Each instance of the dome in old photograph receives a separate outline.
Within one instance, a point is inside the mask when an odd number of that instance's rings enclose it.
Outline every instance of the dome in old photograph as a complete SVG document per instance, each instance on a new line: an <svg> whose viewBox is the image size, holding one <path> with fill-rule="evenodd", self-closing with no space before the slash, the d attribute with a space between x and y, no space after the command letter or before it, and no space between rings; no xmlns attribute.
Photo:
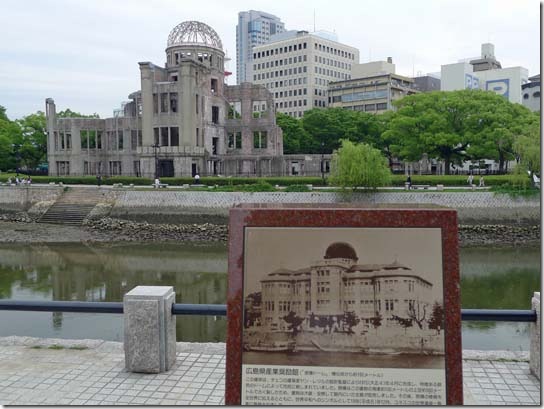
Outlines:
<svg viewBox="0 0 544 409"><path fill-rule="evenodd" d="M214 29L204 23L196 21L185 21L173 28L168 37L167 47L182 45L190 45L205 46L222 50L222 43L220 38Z"/></svg>
<svg viewBox="0 0 544 409"><path fill-rule="evenodd" d="M350 259L355 261L359 260L354 249L350 244L343 242L335 242L330 245L327 249L324 258L327 259L341 258L346 259Z"/></svg>

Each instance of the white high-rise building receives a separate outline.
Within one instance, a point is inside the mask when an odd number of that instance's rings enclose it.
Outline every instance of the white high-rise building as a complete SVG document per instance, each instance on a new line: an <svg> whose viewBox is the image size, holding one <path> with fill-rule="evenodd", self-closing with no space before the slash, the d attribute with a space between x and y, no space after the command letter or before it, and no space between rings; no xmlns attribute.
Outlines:
<svg viewBox="0 0 544 409"><path fill-rule="evenodd" d="M328 86L329 82L351 79L353 66L359 63L359 53L358 49L331 40L329 36L324 36L319 33L292 30L273 36L269 42L254 48L252 66L246 71L251 74L251 83L264 85L273 94L277 112L282 112L294 117L303 117L304 111L317 107L326 107L328 103Z"/></svg>
<svg viewBox="0 0 544 409"><path fill-rule="evenodd" d="M252 65L253 47L263 44L269 41L271 36L282 32L285 30L283 22L277 17L271 14L259 11L251 10L246 12L239 12L238 17L238 24L236 28L236 38L237 84L244 82L251 82L250 70L248 68Z"/></svg>
<svg viewBox="0 0 544 409"><path fill-rule="evenodd" d="M441 91L449 91L465 89L480 89L494 92L507 98L510 102L522 104L522 88L528 81L528 70L522 66L502 68L501 64L495 59L494 47L491 43L482 44L480 57L469 61L465 59L457 63L441 65Z"/></svg>

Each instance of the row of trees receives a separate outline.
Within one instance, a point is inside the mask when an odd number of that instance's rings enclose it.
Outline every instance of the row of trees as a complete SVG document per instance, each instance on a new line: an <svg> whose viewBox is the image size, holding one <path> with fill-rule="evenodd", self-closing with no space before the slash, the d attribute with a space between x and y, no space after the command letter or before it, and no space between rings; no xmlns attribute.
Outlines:
<svg viewBox="0 0 544 409"><path fill-rule="evenodd" d="M306 112L303 118L295 119L283 114L278 114L277 122L284 132L284 153L330 153L340 148L342 140L367 144L380 151L388 159L390 168L394 157L406 161L417 161L426 153L428 157L444 161L446 174L450 169L450 164L457 164L469 160L493 159L499 163L500 171L504 171L507 160L519 160L531 172L540 172L540 115L519 104L515 104L494 93L480 90L445 91L440 91L410 95L394 102L396 110L378 115L338 108L330 109L314 109Z"/></svg>
<svg viewBox="0 0 544 409"><path fill-rule="evenodd" d="M35 169L42 163L47 162L47 142L46 119L45 114L41 111L29 115L17 120L10 120L7 115L5 107L0 106L0 171L6 171L20 168ZM66 109L57 113L59 118L78 117L98 118L98 114L86 115Z"/></svg>

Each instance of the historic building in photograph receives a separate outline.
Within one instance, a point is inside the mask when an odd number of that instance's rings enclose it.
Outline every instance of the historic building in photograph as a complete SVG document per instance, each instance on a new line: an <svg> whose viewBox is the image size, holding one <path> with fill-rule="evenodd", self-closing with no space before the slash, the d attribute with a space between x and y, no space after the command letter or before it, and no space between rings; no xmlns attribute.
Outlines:
<svg viewBox="0 0 544 409"><path fill-rule="evenodd" d="M186 21L176 26L168 36L165 65L161 67L149 62L140 62L141 89L128 95L130 100L110 118L57 118L55 103L50 97L46 101L46 108L48 139L48 156L50 175L118 175L152 177L159 176L224 175L252 175L289 174L290 163L284 163L282 131L276 124L273 96L264 86L247 83L229 87L225 82L225 55L220 38L212 28L202 22Z"/></svg>
<svg viewBox="0 0 544 409"><path fill-rule="evenodd" d="M335 242L328 247L323 259L312 263L306 268L296 270L280 269L268 274L261 282L261 290L260 321L261 325L271 330L285 330L288 325L283 318L293 311L299 317L308 318L311 314L316 317L340 316L352 311L366 326L370 327L375 316L381 316L384 325L389 326L394 317L422 319L425 310L426 318L430 317L433 302L432 295L432 284L410 268L396 261L389 264L357 264L358 258L354 249L349 243Z"/></svg>

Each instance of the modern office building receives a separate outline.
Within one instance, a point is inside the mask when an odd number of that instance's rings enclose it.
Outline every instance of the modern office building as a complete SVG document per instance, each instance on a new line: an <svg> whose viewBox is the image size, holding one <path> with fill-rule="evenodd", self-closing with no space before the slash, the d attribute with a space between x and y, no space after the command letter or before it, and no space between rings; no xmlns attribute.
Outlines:
<svg viewBox="0 0 544 409"><path fill-rule="evenodd" d="M522 86L528 82L528 70L522 66L515 67L501 68L501 64L495 59L494 52L494 46L491 44L482 44L481 58L473 59L469 61L463 60L457 63L441 65L441 90L445 91L449 91L465 89L480 89L494 92L507 98L510 102L522 104Z"/></svg>
<svg viewBox="0 0 544 409"><path fill-rule="evenodd" d="M522 104L533 111L541 111L540 105L541 101L540 90L541 86L540 79L540 74L528 78L530 82L522 85Z"/></svg>
<svg viewBox="0 0 544 409"><path fill-rule="evenodd" d="M246 82L252 82L250 69L253 58L253 47L264 44L270 40L270 37L285 30L283 22L277 17L271 14L259 11L251 10L246 12L239 12L238 17L238 24L236 28L236 45L237 79L237 85Z"/></svg>
<svg viewBox="0 0 544 409"><path fill-rule="evenodd" d="M351 79L353 66L359 62L359 52L356 48L345 45L331 39L330 35L293 30L284 32L276 35L271 38L269 43L255 47L253 51L252 74L251 81L255 84L263 85L273 94L276 110L294 117L302 117L305 111L314 108L328 106L328 86L330 82Z"/></svg>
<svg viewBox="0 0 544 409"><path fill-rule="evenodd" d="M393 316L409 317L415 311L431 310L433 284L421 277L419 273L395 260L387 264L359 264L356 252L348 242L334 242L327 248L322 260L311 263L308 267L296 270L282 269L270 273L261 282L262 301L260 307L261 316L260 321L261 325L271 330L285 330L288 325L283 318L292 311L299 317L307 318L311 315L318 317L340 316L348 312L353 312L366 326L370 327L372 319L377 316L381 316L386 324L391 323Z"/></svg>
<svg viewBox="0 0 544 409"><path fill-rule="evenodd" d="M415 89L415 81L411 78L395 74L395 66L390 58L386 61L378 61L361 64L355 64L352 69L352 78L347 80L331 82L328 87L328 102L330 107L337 107L374 113L381 113L394 108L392 102L405 96L420 92Z"/></svg>
<svg viewBox="0 0 544 409"><path fill-rule="evenodd" d="M202 22L188 21L180 24L171 31L167 41L166 64L162 67L146 62L140 62L141 89L129 95L130 101L112 118L57 118L55 104L51 97L46 100L48 143L48 156L50 175L125 175L151 177L160 176L222 175L257 175L284 174L290 165L282 162L283 147L281 127L276 126L272 94L263 87L247 83L237 86L226 86L224 67L225 55L220 38L212 28Z"/></svg>

